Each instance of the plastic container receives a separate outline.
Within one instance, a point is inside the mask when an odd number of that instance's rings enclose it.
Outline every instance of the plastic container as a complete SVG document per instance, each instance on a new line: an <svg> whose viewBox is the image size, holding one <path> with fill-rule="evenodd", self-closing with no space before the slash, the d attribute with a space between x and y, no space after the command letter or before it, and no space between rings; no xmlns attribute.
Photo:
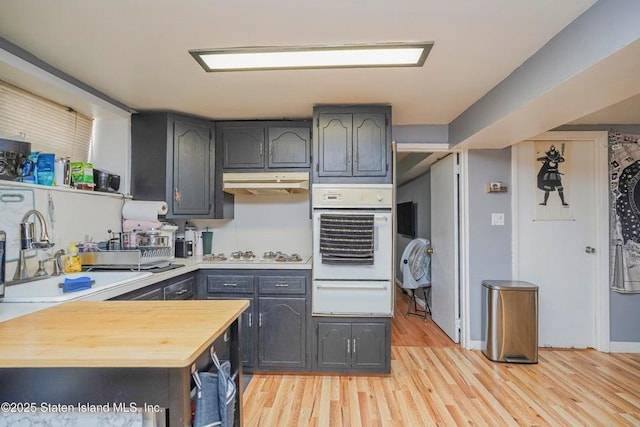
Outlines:
<svg viewBox="0 0 640 427"><path fill-rule="evenodd" d="M212 253L212 249L213 233L212 231L204 231L200 234L202 234L203 255L207 255Z"/></svg>
<svg viewBox="0 0 640 427"><path fill-rule="evenodd" d="M76 244L72 242L69 245L68 250L68 254L65 258L64 263L64 269L65 273L73 273L82 271L82 262L80 257L78 253L78 249Z"/></svg>

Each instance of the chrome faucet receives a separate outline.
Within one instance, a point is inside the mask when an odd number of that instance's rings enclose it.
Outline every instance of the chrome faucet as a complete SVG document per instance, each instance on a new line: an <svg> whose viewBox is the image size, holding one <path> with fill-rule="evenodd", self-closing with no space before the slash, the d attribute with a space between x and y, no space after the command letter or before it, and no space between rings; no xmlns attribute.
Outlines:
<svg viewBox="0 0 640 427"><path fill-rule="evenodd" d="M47 249L54 246L49 237L45 217L37 210L33 209L25 213L20 224L21 240L21 249L19 255L18 264L14 276L13 281L23 281L30 278L29 277L26 266L25 252L34 249ZM27 221L33 214L38 220L40 227L40 237L38 241L33 241L34 228L34 224Z"/></svg>

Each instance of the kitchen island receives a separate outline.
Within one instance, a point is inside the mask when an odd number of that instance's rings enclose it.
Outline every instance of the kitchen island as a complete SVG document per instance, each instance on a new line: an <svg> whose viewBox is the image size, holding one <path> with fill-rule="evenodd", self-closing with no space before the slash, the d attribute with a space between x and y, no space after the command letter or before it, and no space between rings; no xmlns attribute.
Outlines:
<svg viewBox="0 0 640 427"><path fill-rule="evenodd" d="M233 372L237 372L236 425L242 425L242 369L239 356L239 317L248 306L247 300L226 300L221 301L79 301L66 303L0 323L0 402L29 404L29 408L51 408L47 405L66 405L76 408L80 405L111 405L117 408L167 408L170 426L191 426L191 369L203 370L211 365L210 349L216 339L228 330L230 334L230 359Z"/></svg>

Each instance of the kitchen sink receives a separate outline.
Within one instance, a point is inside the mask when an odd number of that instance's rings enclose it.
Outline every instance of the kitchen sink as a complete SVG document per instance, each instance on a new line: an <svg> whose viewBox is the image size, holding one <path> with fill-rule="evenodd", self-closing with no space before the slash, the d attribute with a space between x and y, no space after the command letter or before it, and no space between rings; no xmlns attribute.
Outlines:
<svg viewBox="0 0 640 427"><path fill-rule="evenodd" d="M62 302L82 298L98 291L114 287L125 284L132 281L153 275L149 272L124 272L120 271L114 272L110 271L108 272L84 272L51 277L5 287L4 303L47 302ZM95 283L88 289L64 293L59 284L64 282L67 279L76 279L80 277L88 277Z"/></svg>

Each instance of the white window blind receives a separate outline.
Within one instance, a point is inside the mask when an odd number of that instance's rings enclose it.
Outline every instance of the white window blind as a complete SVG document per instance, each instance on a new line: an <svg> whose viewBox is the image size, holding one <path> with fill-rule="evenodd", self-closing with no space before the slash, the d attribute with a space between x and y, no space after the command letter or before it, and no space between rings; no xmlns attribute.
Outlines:
<svg viewBox="0 0 640 427"><path fill-rule="evenodd" d="M0 80L0 137L11 139L16 139L31 143L31 150L46 153L53 153L58 157L68 157L73 161L88 161L91 143L93 120L69 108L28 92Z"/></svg>

